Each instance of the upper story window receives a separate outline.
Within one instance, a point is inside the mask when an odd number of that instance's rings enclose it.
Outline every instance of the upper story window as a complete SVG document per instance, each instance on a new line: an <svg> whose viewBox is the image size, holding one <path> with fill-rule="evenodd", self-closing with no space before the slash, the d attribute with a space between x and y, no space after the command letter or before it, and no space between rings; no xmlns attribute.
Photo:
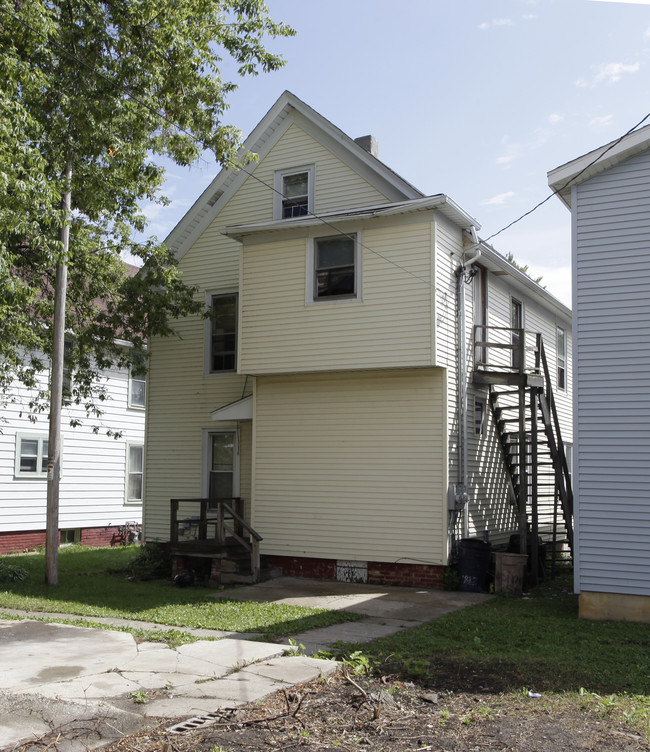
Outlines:
<svg viewBox="0 0 650 752"><path fill-rule="evenodd" d="M236 370L237 332L237 317L238 297L236 293L211 295L211 300L209 370L211 372L232 371Z"/></svg>
<svg viewBox="0 0 650 752"><path fill-rule="evenodd" d="M314 170L313 166L277 171L275 175L275 191L274 219L285 219L303 216L313 213L313 182Z"/></svg>
<svg viewBox="0 0 650 752"><path fill-rule="evenodd" d="M46 435L32 434L16 434L15 477L34 478L44 478L47 476L48 454L48 438Z"/></svg>
<svg viewBox="0 0 650 752"><path fill-rule="evenodd" d="M360 289L359 243L355 234L317 238L313 239L312 258L312 291L313 301L324 300L358 298Z"/></svg>
<svg viewBox="0 0 650 752"><path fill-rule="evenodd" d="M140 409L144 409L146 405L146 374L135 371L132 371L130 375L129 384L129 407Z"/></svg>
<svg viewBox="0 0 650 752"><path fill-rule="evenodd" d="M558 390L566 390L566 356L567 352L566 343L566 333L563 328L557 327L557 386Z"/></svg>

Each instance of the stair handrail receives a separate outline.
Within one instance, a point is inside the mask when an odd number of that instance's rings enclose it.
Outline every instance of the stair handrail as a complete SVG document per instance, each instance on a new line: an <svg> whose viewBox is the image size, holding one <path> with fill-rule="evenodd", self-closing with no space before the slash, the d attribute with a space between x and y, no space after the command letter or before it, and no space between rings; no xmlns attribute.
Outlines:
<svg viewBox="0 0 650 752"><path fill-rule="evenodd" d="M250 542L245 540L235 529L229 531L232 535L250 554L251 571L255 580L259 579L260 571L260 549L259 544L263 537L243 519L228 502L233 500L224 500L208 498L186 498L184 499L171 499L170 540L171 545L178 544L178 525L182 520L177 519L180 505L186 503L200 504L200 514L197 521L199 529L199 540L207 540L207 528L209 523L216 524L216 540L221 543L225 543L226 535L225 515L226 511L238 525L250 534ZM208 506L216 509L217 517L216 521L208 515Z"/></svg>
<svg viewBox="0 0 650 752"><path fill-rule="evenodd" d="M557 409L551 382L550 373L542 339L540 334L539 339L539 352L544 375L544 396L550 412L554 431L554 437L557 444L557 456L560 463L558 480L563 481L557 485L563 505L566 504L565 512L571 522L573 515L573 496L571 478L568 467L564 443L562 437ZM573 534L572 525L567 525L567 532L571 549L573 549Z"/></svg>

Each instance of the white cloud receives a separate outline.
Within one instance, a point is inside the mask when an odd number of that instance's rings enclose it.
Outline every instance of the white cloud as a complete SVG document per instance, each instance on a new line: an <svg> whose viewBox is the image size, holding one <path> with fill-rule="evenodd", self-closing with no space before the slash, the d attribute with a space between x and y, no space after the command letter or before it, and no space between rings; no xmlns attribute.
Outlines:
<svg viewBox="0 0 650 752"><path fill-rule="evenodd" d="M607 127L612 123L613 117L613 113L608 115L599 116L592 118L589 122L589 127L599 129Z"/></svg>
<svg viewBox="0 0 650 752"><path fill-rule="evenodd" d="M513 191L509 191L494 196L481 202L481 205L488 206L500 206L505 204L511 198L516 195Z"/></svg>
<svg viewBox="0 0 650 752"><path fill-rule="evenodd" d="M564 119L564 116L560 114L556 113L551 113L548 117L548 122L551 124L556 124L560 122Z"/></svg>
<svg viewBox="0 0 650 752"><path fill-rule="evenodd" d="M594 88L600 84L606 83L611 85L620 81L624 75L631 74L638 72L640 68L640 61L630 64L626 64L621 62L609 63L604 63L599 66L591 66L596 71L591 81L581 78L576 81L576 85L583 88L588 87Z"/></svg>
<svg viewBox="0 0 650 752"><path fill-rule="evenodd" d="M498 19L494 19L488 22L484 22L479 24L478 28L484 31L493 28L498 27L513 26L515 22L508 18L502 18Z"/></svg>
<svg viewBox="0 0 650 752"><path fill-rule="evenodd" d="M531 20L535 20L539 17L535 14L527 14L521 17L527 21Z"/></svg>
<svg viewBox="0 0 650 752"><path fill-rule="evenodd" d="M650 27L648 27L644 33L644 38L648 39L649 37L650 39Z"/></svg>

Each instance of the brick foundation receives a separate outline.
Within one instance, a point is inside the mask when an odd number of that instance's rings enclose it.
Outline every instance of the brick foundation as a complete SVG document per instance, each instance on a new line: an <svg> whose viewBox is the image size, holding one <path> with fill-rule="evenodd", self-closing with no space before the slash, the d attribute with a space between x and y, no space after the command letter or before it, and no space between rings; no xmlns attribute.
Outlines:
<svg viewBox="0 0 650 752"><path fill-rule="evenodd" d="M45 546L46 540L46 533L44 529L39 531L28 531L0 533L0 554L14 553ZM116 525L108 527L81 528L79 542L83 545L91 547L102 547L120 545L122 541Z"/></svg>
<svg viewBox="0 0 650 752"><path fill-rule="evenodd" d="M408 563L368 562L368 584L390 585L412 587L425 587L433 589L443 589L443 573L447 567L439 565L429 565ZM336 580L337 572L336 560L315 558L280 556L269 555L265 557L270 566L282 568L283 575L328 580Z"/></svg>

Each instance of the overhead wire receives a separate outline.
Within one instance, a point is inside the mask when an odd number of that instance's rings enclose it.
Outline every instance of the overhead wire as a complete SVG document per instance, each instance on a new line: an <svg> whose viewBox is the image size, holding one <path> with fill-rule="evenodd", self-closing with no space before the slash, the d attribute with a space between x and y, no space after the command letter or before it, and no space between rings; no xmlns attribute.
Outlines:
<svg viewBox="0 0 650 752"><path fill-rule="evenodd" d="M485 239L486 243L522 220L531 214L556 195L558 195L578 179L582 175L614 148L624 139L639 128L644 122L650 118L650 113L648 113L636 124L625 133L614 141L603 151L598 154L594 159L575 175L558 188L553 190L548 196L522 215Z"/></svg>
<svg viewBox="0 0 650 752"><path fill-rule="evenodd" d="M68 50L54 38L48 37L5 8L0 6L0 11L11 17L16 21L53 44L65 54L117 89L121 90L127 98L149 111L157 117L187 136L205 149L204 141L178 124L159 110L138 98L124 86L115 81ZM554 190L544 199L523 214L483 240L486 244L493 238L504 232L534 212L574 182L591 167L599 161L612 149L625 138L640 127L650 116L649 112L641 120L602 151L591 162L559 188ZM307 214L339 234L352 240L364 249L428 286L432 283L358 240L355 234L347 233L320 215L306 208ZM222 161L232 169L242 172L282 198L287 198L282 192L228 157Z"/></svg>

